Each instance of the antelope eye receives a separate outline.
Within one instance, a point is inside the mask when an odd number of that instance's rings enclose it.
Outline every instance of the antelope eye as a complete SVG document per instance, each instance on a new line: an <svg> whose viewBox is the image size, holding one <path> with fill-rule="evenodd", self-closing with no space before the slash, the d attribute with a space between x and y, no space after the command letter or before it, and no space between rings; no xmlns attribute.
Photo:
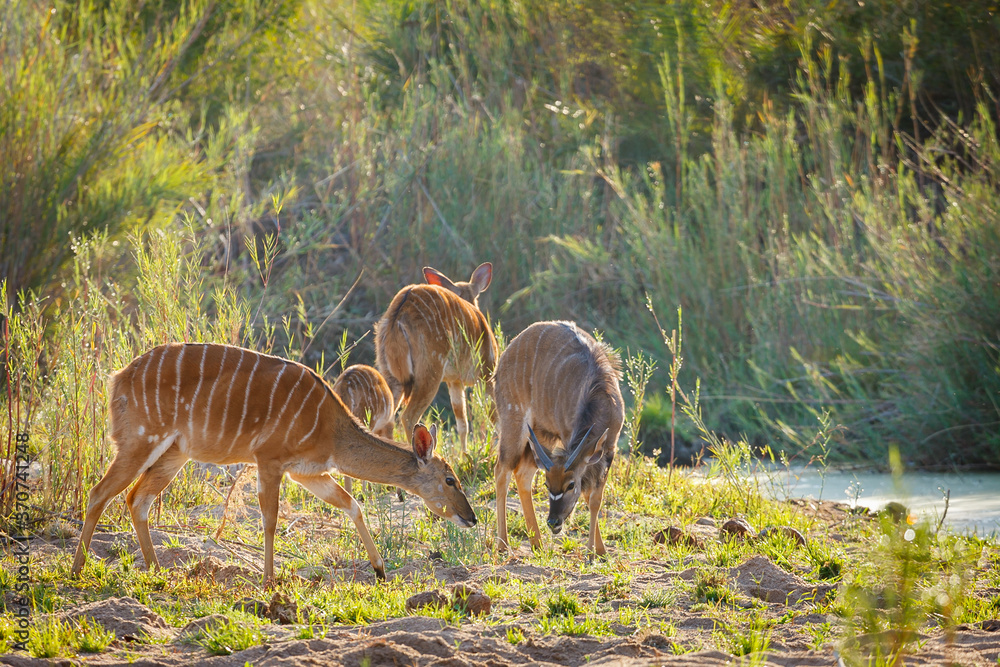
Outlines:
<svg viewBox="0 0 1000 667"><path fill-rule="evenodd" d="M446 477L445 482L447 485L451 486L455 486L456 482L455 478L448 476L450 477Z"/></svg>
<svg viewBox="0 0 1000 667"><path fill-rule="evenodd" d="M566 487L566 492L570 491L575 488L575 482L571 481Z"/></svg>

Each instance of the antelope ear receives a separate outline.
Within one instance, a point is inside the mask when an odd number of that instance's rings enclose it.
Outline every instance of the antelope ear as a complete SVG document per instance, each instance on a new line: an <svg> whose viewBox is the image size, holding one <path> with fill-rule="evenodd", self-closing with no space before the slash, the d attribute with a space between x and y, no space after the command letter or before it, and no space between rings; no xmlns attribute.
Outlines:
<svg viewBox="0 0 1000 667"><path fill-rule="evenodd" d="M432 457L436 442L435 438L436 434L436 427L433 431L429 431L423 424L418 424L414 427L412 440L413 452L419 464L422 465L429 463Z"/></svg>
<svg viewBox="0 0 1000 667"><path fill-rule="evenodd" d="M423 273L426 284L436 285L453 291L457 290L456 286L449 278L439 271L431 267L423 267Z"/></svg>
<svg viewBox="0 0 1000 667"><path fill-rule="evenodd" d="M590 457L586 461L588 465L596 462L604 455L604 447L608 445L608 437L609 429L606 429L598 440Z"/></svg>
<svg viewBox="0 0 1000 667"><path fill-rule="evenodd" d="M470 282L477 294L485 291L491 282L492 274L492 264L489 262L485 262L478 267L473 273Z"/></svg>

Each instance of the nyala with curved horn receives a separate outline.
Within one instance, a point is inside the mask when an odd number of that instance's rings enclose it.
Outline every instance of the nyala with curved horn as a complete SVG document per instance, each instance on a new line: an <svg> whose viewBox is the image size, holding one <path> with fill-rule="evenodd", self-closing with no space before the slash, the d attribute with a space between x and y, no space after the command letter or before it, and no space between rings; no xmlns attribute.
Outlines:
<svg viewBox="0 0 1000 667"><path fill-rule="evenodd" d="M619 386L621 374L619 358L608 345L599 342L571 322L540 322L531 325L511 341L498 361L495 377L495 396L499 419L499 444L496 468L496 490L499 546L509 548L506 520L506 496L513 475L529 530L529 538L533 547L540 547L540 534L531 497L532 481L536 470L543 469L550 499L548 524L554 535L558 534L582 495L591 513L588 547L601 556L606 553L597 521L608 473L624 420L624 405Z"/></svg>

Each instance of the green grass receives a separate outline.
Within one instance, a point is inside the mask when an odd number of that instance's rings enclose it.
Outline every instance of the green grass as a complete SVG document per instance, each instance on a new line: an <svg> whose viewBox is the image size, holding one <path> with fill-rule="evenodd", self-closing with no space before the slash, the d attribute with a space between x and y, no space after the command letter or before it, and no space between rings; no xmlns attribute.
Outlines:
<svg viewBox="0 0 1000 667"><path fill-rule="evenodd" d="M697 573L694 586L694 598L701 602L717 603L721 602L730 603L735 601L734 595L724 574L714 570L702 570Z"/></svg>
<svg viewBox="0 0 1000 667"><path fill-rule="evenodd" d="M549 618L560 616L567 617L574 617L582 612L582 608L579 601L578 596L561 589L546 599L545 604L546 611L545 616Z"/></svg>
<svg viewBox="0 0 1000 667"><path fill-rule="evenodd" d="M994 558L980 559L990 542L935 533L929 526L858 521L840 526L846 542L831 542L791 505L753 498L746 517L752 524L793 524L810 535L810 548L793 547L781 540L745 542L707 540L703 550L652 544L649 529L642 545L637 538L611 543L608 559L590 561L582 552L558 549L549 535L545 549L520 555L523 565L548 568L545 581L531 582L512 577L487 581L482 587L493 598L493 612L477 621L454 609L419 611L452 627L472 623L508 627L498 632L511 644L521 644L533 634L608 637L624 634L678 636L671 623L680 609L709 618L726 629L726 639L706 633L700 640L738 656L763 652L783 628L799 627L791 620L816 613L826 617L822 624L807 622L797 631L803 641L819 646L841 641L846 655L865 656L849 637L895 626L929 629L976 622L995 616L995 602L974 593L973 578L996 579ZM177 575L178 571L146 571L127 559L90 562L79 581L68 580L69 552L35 561L32 574L40 583L36 603L58 612L80 602L129 595L141 601L177 628L197 617L220 613L235 620L197 638L207 652L222 653L263 642L261 620L232 612L233 599L262 596L256 581L230 585ZM318 584L283 578L282 592L299 605L299 622L288 633L289 638L312 639L339 625L358 626L407 616L405 600L414 593L442 587L427 568L413 578L374 584L339 581ZM816 562L839 561L845 588L825 601L802 601L780 616L767 605L737 594L724 569L763 554L817 585L824 583ZM345 517L338 517L347 530L320 528L338 515L305 515L282 537L278 548L294 555L294 562L323 567L332 558L364 563L364 554ZM746 490L728 488L723 475L710 484L688 471L673 471L665 508L681 525L688 525L725 499L745 498ZM90 650L107 650L110 637L99 630L55 623L36 630L32 649L41 655L70 656ZM447 544L446 523L419 518L404 526L392 518L395 542L404 553L417 553L429 543ZM619 488L625 475L650 498L660 498L668 473L649 460L637 459L615 469L608 490ZM646 577L662 574L664 568L698 570L693 581L636 585ZM640 516L628 512L607 518L607 534L632 535L624 530ZM285 497L296 513L321 507L296 491ZM487 550L471 558L466 565L500 565ZM185 507L164 507L166 522L183 521ZM590 587L569 591L577 576L602 578ZM234 532L252 534L254 521L232 520ZM886 657L912 651L913 647L878 647ZM686 639L671 650L695 650L699 645ZM15 584L8 575L0 577L0 593ZM985 562L988 568L978 575L971 564ZM412 564L424 563L424 556L413 556Z"/></svg>
<svg viewBox="0 0 1000 667"><path fill-rule="evenodd" d="M74 630L76 647L83 653L99 653L104 651L115 639L114 633L109 631L97 622L83 617Z"/></svg>
<svg viewBox="0 0 1000 667"><path fill-rule="evenodd" d="M203 630L195 641L211 655L228 655L264 643L266 637L255 623L256 619L237 617L228 618L225 622L210 626Z"/></svg>

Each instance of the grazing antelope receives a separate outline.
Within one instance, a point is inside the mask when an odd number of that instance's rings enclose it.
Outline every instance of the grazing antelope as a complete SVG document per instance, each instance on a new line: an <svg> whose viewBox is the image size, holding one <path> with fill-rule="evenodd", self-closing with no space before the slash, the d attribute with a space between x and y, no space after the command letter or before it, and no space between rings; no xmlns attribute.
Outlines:
<svg viewBox="0 0 1000 667"><path fill-rule="evenodd" d="M532 501L532 480L537 469L543 468L550 501L548 524L554 535L558 534L582 494L591 514L588 548L603 556L606 551L599 530L598 519L608 472L614 457L618 439L624 420L624 405L619 386L620 360L608 345L598 342L571 322L540 322L531 325L512 340L499 359L496 370L495 400L499 416L499 436L498 459L495 467L498 533L500 548L509 548L506 520L507 491L513 474L533 547L540 547L540 535ZM536 433L551 447L560 441L563 447L548 449L536 438Z"/></svg>
<svg viewBox="0 0 1000 667"><path fill-rule="evenodd" d="M384 564L364 522L359 503L329 475L333 469L355 478L394 485L422 497L433 512L462 526L476 525L476 518L451 467L434 453L436 435L420 425L413 430L412 450L367 432L318 374L300 364L238 347L212 344L174 343L153 348L110 377L110 432L118 453L104 476L92 490L72 570L74 577L82 570L93 531L108 502L139 478L125 498L145 561L150 566L158 566L147 523L150 504L188 460L219 464L256 463L258 470L258 494L264 530L264 581L273 579L273 545L278 512L280 482L285 474L321 499L346 511L355 524L378 578L385 579Z"/></svg>
<svg viewBox="0 0 1000 667"><path fill-rule="evenodd" d="M406 404L401 418L405 432L409 432L431 403L442 381L447 384L462 450L466 452L468 433L466 413L465 389L479 379L487 380L488 390L492 395L492 376L498 352L497 344L486 318L478 308L478 295L489 286L493 265L485 262L474 271L469 282L454 283L436 269L424 267L425 284L407 286L397 293L376 327L376 365L389 384L397 406Z"/></svg>
<svg viewBox="0 0 1000 667"><path fill-rule="evenodd" d="M332 389L341 399L350 412L358 418L373 433L383 438L391 439L393 433L394 401L392 393L382 375L372 366L357 364L347 368L340 374L332 385ZM343 486L348 493L353 493L353 485L351 477L346 477Z"/></svg>

